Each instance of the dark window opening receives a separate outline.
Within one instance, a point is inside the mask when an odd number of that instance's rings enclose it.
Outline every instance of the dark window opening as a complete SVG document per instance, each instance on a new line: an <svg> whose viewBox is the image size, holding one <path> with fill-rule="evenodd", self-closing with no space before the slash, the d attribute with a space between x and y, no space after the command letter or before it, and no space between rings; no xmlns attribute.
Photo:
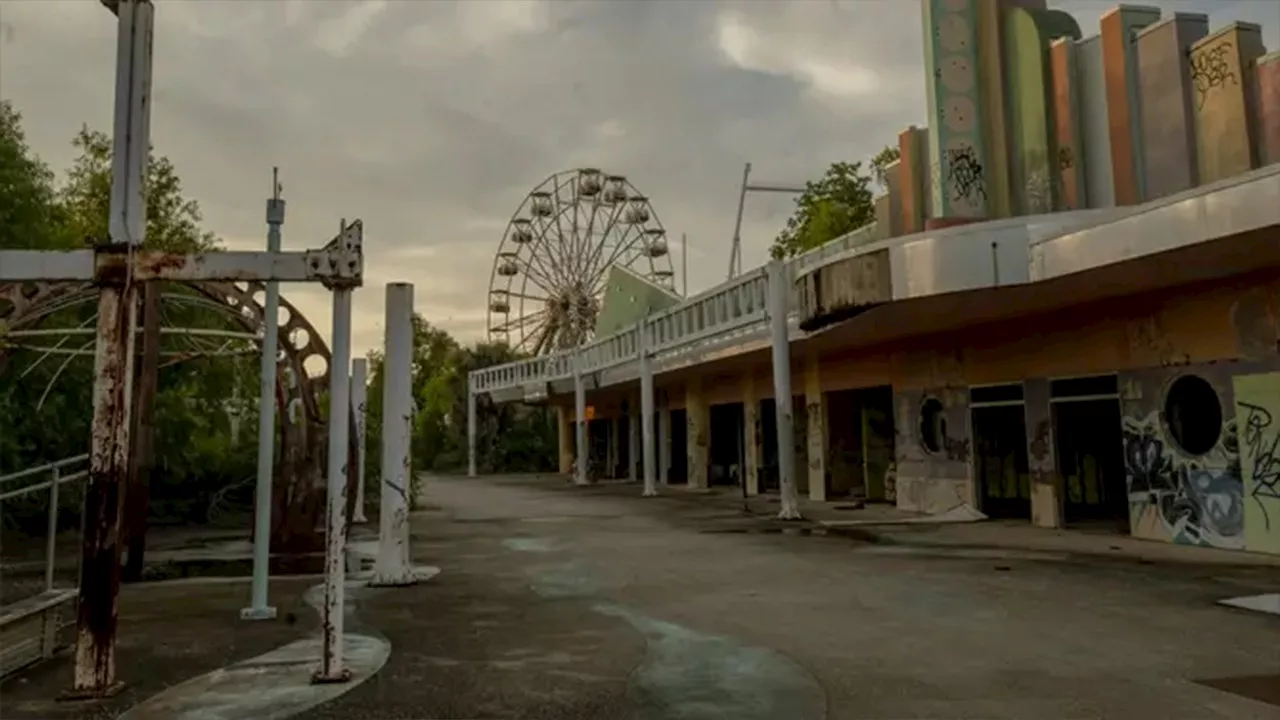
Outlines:
<svg viewBox="0 0 1280 720"><path fill-rule="evenodd" d="M920 414L920 440L926 450L932 453L941 452L945 442L946 434L946 421L944 407L939 399L932 397L927 397L922 404Z"/></svg>
<svg viewBox="0 0 1280 720"><path fill-rule="evenodd" d="M1221 436L1223 419L1222 407L1217 393L1208 381L1198 375L1182 375L1170 386L1165 398L1164 419L1174 443L1189 455L1203 455L1214 448Z"/></svg>

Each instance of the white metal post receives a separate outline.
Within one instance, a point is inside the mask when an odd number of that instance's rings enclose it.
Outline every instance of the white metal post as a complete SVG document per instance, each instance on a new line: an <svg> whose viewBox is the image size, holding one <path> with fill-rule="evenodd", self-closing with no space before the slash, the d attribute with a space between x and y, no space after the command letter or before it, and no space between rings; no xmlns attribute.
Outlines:
<svg viewBox="0 0 1280 720"><path fill-rule="evenodd" d="M468 477L477 477L477 458L476 451L477 429L477 399L472 380L469 375L468 380L467 411L468 471Z"/></svg>
<svg viewBox="0 0 1280 720"><path fill-rule="evenodd" d="M314 681L322 683L344 682L350 678L350 672L343 667L345 592L345 559L347 524L346 518L349 442L350 377L348 373L351 356L351 308L353 291L350 287L340 286L333 289L333 319L330 376L327 500L325 601L322 615L323 641L321 667L313 677ZM340 237L346 232L344 222Z"/></svg>
<svg viewBox="0 0 1280 720"><path fill-rule="evenodd" d="M277 610L268 604L270 542L272 511L272 490L274 466L276 391L278 368L278 329L279 283L267 282L266 289L260 371L259 418L257 468L255 495L253 564L250 607L241 610L241 619L262 620L276 618ZM267 252L278 252L281 248L281 229L285 216L285 202L280 196L278 168L273 168L272 195L266 202L267 238Z"/></svg>
<svg viewBox="0 0 1280 720"><path fill-rule="evenodd" d="M589 482L587 476L589 451L587 433L587 426L584 378L582 374L582 359L580 350L575 350L573 360L575 403L575 439L577 458L577 464L575 476L575 484L585 485Z"/></svg>
<svg viewBox="0 0 1280 720"><path fill-rule="evenodd" d="M788 291L785 265L782 261L774 260L768 266L768 311L771 334L771 348L776 414L777 446L781 502L779 519L800 519L795 483L795 457L790 358L787 322Z"/></svg>
<svg viewBox="0 0 1280 720"><path fill-rule="evenodd" d="M365 509L367 398L367 358L356 358L352 360L351 402L355 420L355 429L357 440L357 487L355 505L352 516L353 523L367 523Z"/></svg>
<svg viewBox="0 0 1280 720"><path fill-rule="evenodd" d="M657 495L656 482L654 422L654 380L645 322L641 320L638 329L639 364L640 370L640 415L642 432L643 462L643 487L642 496L649 497Z"/></svg>
<svg viewBox="0 0 1280 720"><path fill-rule="evenodd" d="M48 515L48 534L46 540L46 560L45 587L46 591L52 591L54 583L54 572L59 499L60 469L56 464L52 469Z"/></svg>
<svg viewBox="0 0 1280 720"><path fill-rule="evenodd" d="M414 576L409 561L409 493L411 489L410 439L412 418L413 294L413 284L393 283L386 286L385 330L386 338L384 374L382 476L380 508L380 528L379 548L371 584L382 586L398 586L414 583Z"/></svg>

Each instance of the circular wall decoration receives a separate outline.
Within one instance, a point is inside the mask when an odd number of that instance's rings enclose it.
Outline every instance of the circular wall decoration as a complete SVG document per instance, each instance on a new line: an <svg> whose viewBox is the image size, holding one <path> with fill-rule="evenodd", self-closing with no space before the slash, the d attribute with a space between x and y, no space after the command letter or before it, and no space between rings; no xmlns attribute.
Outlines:
<svg viewBox="0 0 1280 720"><path fill-rule="evenodd" d="M1184 453L1195 456L1202 455L1212 450L1221 438L1223 426L1223 412L1218 394L1210 383L1198 375L1186 374L1178 377L1168 388L1163 409L1163 419L1171 440Z"/></svg>

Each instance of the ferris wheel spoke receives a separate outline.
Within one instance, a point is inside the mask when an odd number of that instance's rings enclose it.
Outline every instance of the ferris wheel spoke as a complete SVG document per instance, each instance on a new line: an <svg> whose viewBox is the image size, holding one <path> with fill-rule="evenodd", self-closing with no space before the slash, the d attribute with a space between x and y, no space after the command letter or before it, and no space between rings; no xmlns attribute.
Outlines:
<svg viewBox="0 0 1280 720"><path fill-rule="evenodd" d="M530 258L525 260L524 265L524 273L526 278L533 281L540 289L550 294L554 294L557 283L552 278L551 274L543 265L537 257L535 252L531 250Z"/></svg>
<svg viewBox="0 0 1280 720"><path fill-rule="evenodd" d="M634 229L642 226L636 225L632 225L627 228L614 249L608 260L596 268L595 273L589 280L593 283L606 273L608 268L617 260L620 255L635 244L644 235L643 230L634 234L629 240L628 237Z"/></svg>
<svg viewBox="0 0 1280 720"><path fill-rule="evenodd" d="M518 298L522 300L530 300L534 301L545 302L550 299L547 297L537 295L533 295L522 292L507 291L506 294L509 298Z"/></svg>
<svg viewBox="0 0 1280 720"><path fill-rule="evenodd" d="M551 219L545 218L540 220L536 225L538 232L538 238L537 245L545 250L539 257L547 268L547 272L561 288L568 284L569 277L564 266L563 236L554 223L555 214Z"/></svg>
<svg viewBox="0 0 1280 720"><path fill-rule="evenodd" d="M601 239L599 243L593 245L587 261L583 266L582 275L592 277L598 274L598 262L603 256L605 247L611 234L617 225L617 221L626 203L617 203L614 207L608 222L600 235Z"/></svg>
<svg viewBox="0 0 1280 720"><path fill-rule="evenodd" d="M514 318L508 317L507 321L498 325L494 326L493 330L508 332L518 329L522 329L526 326L536 324L543 317L547 314L546 309L520 315Z"/></svg>
<svg viewBox="0 0 1280 720"><path fill-rule="evenodd" d="M581 276L589 273L588 259L596 248L593 242L596 235L596 228L597 218L601 215L602 203L594 202L592 206L590 215L577 258L578 264L576 270ZM605 221L605 230L600 236L603 240L607 238L608 231L613 219L611 213L605 213L610 215L609 219Z"/></svg>
<svg viewBox="0 0 1280 720"><path fill-rule="evenodd" d="M562 211L560 193L562 185L558 174L553 180L553 192L549 193L551 202L550 214L546 216L536 216L534 223L538 238L534 245L534 250L541 249L542 253L536 253L550 277L561 286L565 285L566 278L562 266L563 250L561 246L563 242L562 233L553 232L552 224Z"/></svg>
<svg viewBox="0 0 1280 720"><path fill-rule="evenodd" d="M563 234L556 222L566 210L565 206L553 205L551 216L536 216L532 223L535 233L535 239L531 246L531 256L538 259L544 272L550 280L559 287L567 286L571 279L564 262ZM558 192L553 197L558 199Z"/></svg>

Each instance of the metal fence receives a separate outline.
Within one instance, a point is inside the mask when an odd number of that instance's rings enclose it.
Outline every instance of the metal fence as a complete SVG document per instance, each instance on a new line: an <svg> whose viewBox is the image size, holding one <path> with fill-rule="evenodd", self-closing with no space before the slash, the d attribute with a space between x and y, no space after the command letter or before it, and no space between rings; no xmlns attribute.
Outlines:
<svg viewBox="0 0 1280 720"><path fill-rule="evenodd" d="M45 491L49 493L48 498L44 560L44 580L42 591L54 590L57 550L58 520L61 504L60 490L63 485L85 479L88 475L88 453L1 476L0 477L0 503L11 501ZM9 487L16 484L21 486L14 488ZM12 597L5 600L11 603Z"/></svg>

